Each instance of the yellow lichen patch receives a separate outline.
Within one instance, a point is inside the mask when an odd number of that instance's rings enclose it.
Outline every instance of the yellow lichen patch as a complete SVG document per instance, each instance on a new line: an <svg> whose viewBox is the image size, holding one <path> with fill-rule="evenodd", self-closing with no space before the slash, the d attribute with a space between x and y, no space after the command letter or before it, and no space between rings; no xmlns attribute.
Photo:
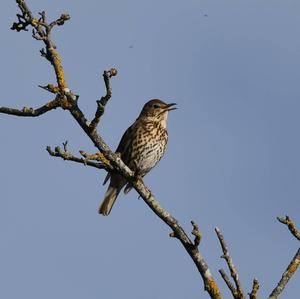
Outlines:
<svg viewBox="0 0 300 299"><path fill-rule="evenodd" d="M110 165L110 161L103 155L105 154L103 154L99 152L99 153L96 154L98 158L98 160L102 162L104 165L108 166Z"/></svg>
<svg viewBox="0 0 300 299"><path fill-rule="evenodd" d="M108 166L110 166L110 162L109 161L104 155L104 154L99 152L94 154L89 154L83 151L80 151L81 155L84 156L85 159L90 160L100 161L103 165Z"/></svg>
<svg viewBox="0 0 300 299"><path fill-rule="evenodd" d="M39 21L37 19L33 18L32 17L31 24L34 28L35 27L39 25Z"/></svg>
<svg viewBox="0 0 300 299"><path fill-rule="evenodd" d="M67 84L65 80L64 71L61 63L61 59L58 53L55 49L51 48L49 50L51 54L53 62L53 65L56 73L57 81L59 88L62 91L68 88Z"/></svg>
<svg viewBox="0 0 300 299"><path fill-rule="evenodd" d="M218 287L218 286L214 280L215 279L210 278L209 277L206 281L205 285L206 289L209 293L213 295L213 299L214 298L222 299L222 296Z"/></svg>

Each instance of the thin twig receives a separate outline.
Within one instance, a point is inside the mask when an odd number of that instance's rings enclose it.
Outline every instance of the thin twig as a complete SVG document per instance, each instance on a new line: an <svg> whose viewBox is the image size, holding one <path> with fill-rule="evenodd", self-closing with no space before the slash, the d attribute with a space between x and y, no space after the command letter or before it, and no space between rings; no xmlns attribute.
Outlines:
<svg viewBox="0 0 300 299"><path fill-rule="evenodd" d="M296 271L300 263L300 247L290 263L285 271L282 276L282 277L279 282L275 288L269 296L269 299L276 299L281 293L290 279Z"/></svg>
<svg viewBox="0 0 300 299"><path fill-rule="evenodd" d="M117 70L116 68L112 68L108 71L104 71L103 76L104 81L106 89L106 95L101 98L101 99L97 101L97 109L94 118L91 122L89 126L89 127L91 131L95 130L95 129L100 121L101 117L104 113L105 107L109 99L111 98L112 94L112 89L110 83L110 78L117 75Z"/></svg>
<svg viewBox="0 0 300 299"><path fill-rule="evenodd" d="M229 253L228 247L225 241L225 239L221 232L219 228L215 228L215 231L218 237L223 253L222 258L224 258L227 264L230 271L231 276L233 279L235 283L235 287L236 287L235 291L233 294L235 299L245 299L245 296L241 286L241 284L237 270Z"/></svg>
<svg viewBox="0 0 300 299"><path fill-rule="evenodd" d="M231 292L234 298L236 298L237 294L237 292L234 286L230 280L230 279L227 275L224 269L219 269L219 273L220 273L227 286Z"/></svg>
<svg viewBox="0 0 300 299"><path fill-rule="evenodd" d="M247 294L249 295L249 299L255 299L257 298L257 294L259 287L259 283L257 279L254 279L253 282L252 289L251 293Z"/></svg>
<svg viewBox="0 0 300 299"><path fill-rule="evenodd" d="M7 107L0 107L0 113L1 113L18 116L27 117L36 117L41 115L51 110L55 109L60 106L59 101L56 99L53 100L40 107L35 109L31 108L25 107L20 110L20 109L11 108Z"/></svg>
<svg viewBox="0 0 300 299"><path fill-rule="evenodd" d="M63 159L64 160L80 163L88 166L94 167L98 169L105 169L106 167L101 163L90 161L85 159L81 157L81 158L75 156L71 153L68 151L64 150L57 146L53 151L50 146L46 146L48 147L46 149L49 154L54 157L59 157Z"/></svg>
<svg viewBox="0 0 300 299"><path fill-rule="evenodd" d="M52 28L57 25L60 26L64 25L66 21L70 20L70 15L66 13L62 14L61 15L58 19L54 21L49 24L50 28Z"/></svg>
<svg viewBox="0 0 300 299"><path fill-rule="evenodd" d="M296 271L300 263L300 247L297 252L288 266L277 285L272 292L269 297L269 299L276 299L281 293L290 279ZM298 240L300 240L299 232L296 227L292 220L287 215L285 218L281 217L277 217L278 221L286 225L290 231L296 238Z"/></svg>
<svg viewBox="0 0 300 299"><path fill-rule="evenodd" d="M62 25L66 21L70 19L70 16L66 14L61 15L61 17L55 21L49 24L46 21L46 16L45 12L40 13L41 17L38 19L35 18L24 0L16 0L16 4L17 3L23 15L18 15L18 23L15 22L11 28L12 30L16 30L18 31L27 29L27 26L31 25L33 28L33 36L35 39L43 41L46 49L41 51L42 55L48 59L51 63L55 71L58 86L62 94L65 91L69 91L65 78L64 71L62 66L60 57L56 49L56 45L54 43L51 38L51 31L55 25Z"/></svg>
<svg viewBox="0 0 300 299"><path fill-rule="evenodd" d="M191 221L192 227L193 225L192 235L196 236L195 237L194 242L194 246L197 247L198 247L201 241L202 236L198 226L194 221Z"/></svg>
<svg viewBox="0 0 300 299"><path fill-rule="evenodd" d="M277 220L282 223L286 225L287 225L287 226L290 231L295 237L296 238L300 241L300 233L297 229L296 226L292 220L287 214L285 218L281 217L277 217Z"/></svg>

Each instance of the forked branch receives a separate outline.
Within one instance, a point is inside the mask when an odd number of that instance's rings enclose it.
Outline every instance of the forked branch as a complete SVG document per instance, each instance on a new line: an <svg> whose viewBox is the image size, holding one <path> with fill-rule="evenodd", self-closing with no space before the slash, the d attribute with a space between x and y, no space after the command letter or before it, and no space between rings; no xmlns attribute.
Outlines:
<svg viewBox="0 0 300 299"><path fill-rule="evenodd" d="M298 268L300 263L300 248L299 248L294 256L286 269L277 285L274 289L269 296L269 299L276 299L282 292L286 286L288 282L294 274ZM278 221L286 225L290 231L295 237L298 241L299 239L299 232L296 227L292 220L287 215L285 218L279 217L277 217Z"/></svg>
<svg viewBox="0 0 300 299"><path fill-rule="evenodd" d="M106 95L101 98L101 99L97 101L97 108L94 119L91 122L89 126L91 131L95 130L97 126L100 121L101 116L104 114L104 110L107 103L110 98L111 98L112 94L112 89L110 83L110 78L117 75L117 69L113 68L108 71L104 71L103 76L104 81L106 89Z"/></svg>
<svg viewBox="0 0 300 299"><path fill-rule="evenodd" d="M227 264L230 271L231 276L234 280L235 286L231 283L229 277L228 277L223 269L220 269L219 271L222 277L230 290L232 294L235 299L245 299L245 297L241 284L237 270L229 253L228 247L226 243L225 239L219 228L215 228L215 231L218 237L223 253L222 258L224 258Z"/></svg>

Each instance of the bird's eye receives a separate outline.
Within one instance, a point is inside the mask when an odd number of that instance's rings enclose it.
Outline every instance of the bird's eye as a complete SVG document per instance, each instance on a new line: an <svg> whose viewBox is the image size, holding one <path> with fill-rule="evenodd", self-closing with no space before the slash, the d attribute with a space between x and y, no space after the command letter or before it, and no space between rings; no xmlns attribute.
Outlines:
<svg viewBox="0 0 300 299"><path fill-rule="evenodd" d="M160 107L158 104L154 104L153 107L156 109Z"/></svg>

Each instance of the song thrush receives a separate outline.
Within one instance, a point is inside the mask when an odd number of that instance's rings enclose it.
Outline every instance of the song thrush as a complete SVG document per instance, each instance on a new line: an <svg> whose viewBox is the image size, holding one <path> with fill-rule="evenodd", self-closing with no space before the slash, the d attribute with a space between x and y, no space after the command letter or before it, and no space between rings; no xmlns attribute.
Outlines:
<svg viewBox="0 0 300 299"><path fill-rule="evenodd" d="M164 154L168 140L167 123L168 112L175 109L175 103L167 104L162 101L157 99L154 99L147 102L144 106L139 116L136 120L126 131L122 137L116 152L120 154L123 161L135 174L138 177L144 177L160 160ZM120 175L115 173L108 173L104 181L104 185L110 178L110 183L105 195L104 199L99 209L99 213L105 215L109 214L116 199L122 188L126 185L127 181ZM128 183L123 192L127 194L133 187Z"/></svg>

